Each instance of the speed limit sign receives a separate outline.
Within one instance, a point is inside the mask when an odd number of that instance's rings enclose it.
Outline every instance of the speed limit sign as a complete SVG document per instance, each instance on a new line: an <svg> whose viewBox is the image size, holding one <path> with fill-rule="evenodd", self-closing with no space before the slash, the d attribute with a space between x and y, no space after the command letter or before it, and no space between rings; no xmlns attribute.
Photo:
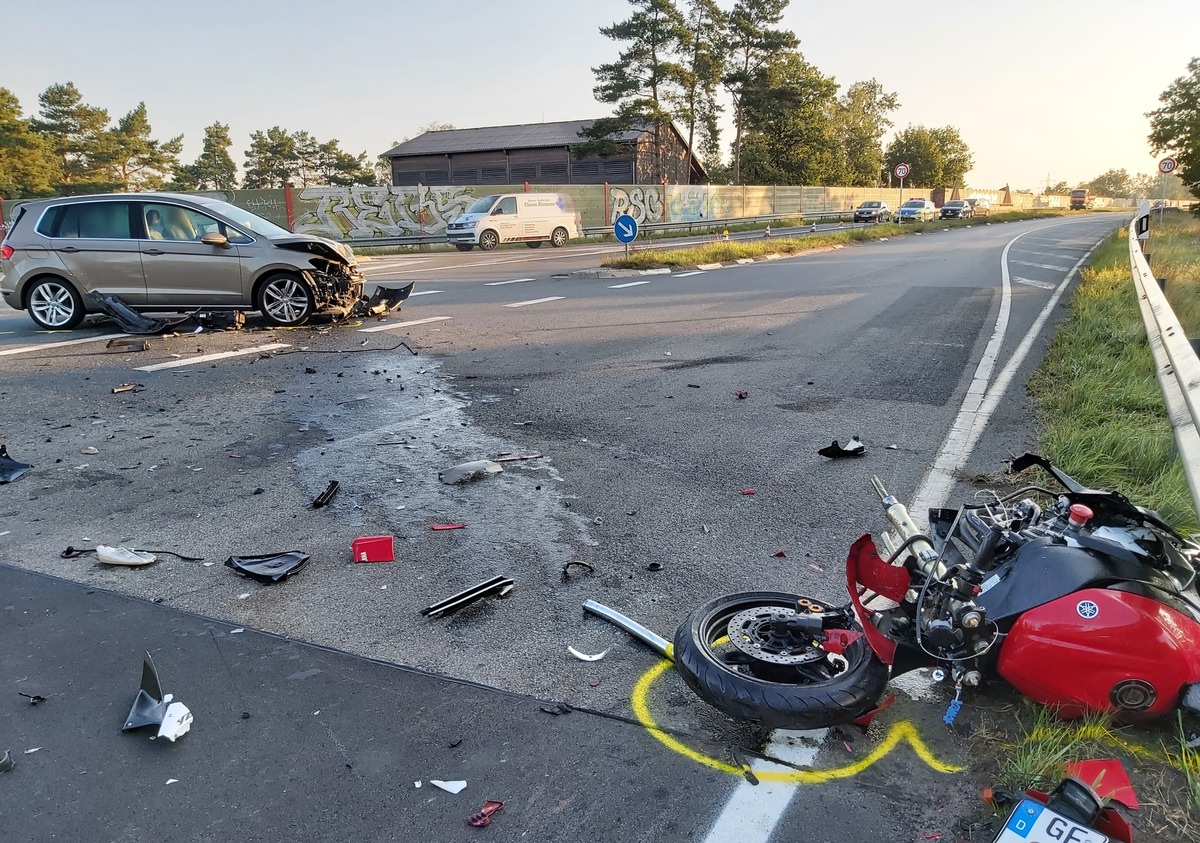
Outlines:
<svg viewBox="0 0 1200 843"><path fill-rule="evenodd" d="M904 163L896 164L894 171L895 176L900 179L906 178L910 172L910 166Z"/></svg>
<svg viewBox="0 0 1200 843"><path fill-rule="evenodd" d="M1158 167L1160 173L1168 174L1174 171L1177 166L1177 162L1175 158L1171 157L1166 157L1159 162Z"/></svg>

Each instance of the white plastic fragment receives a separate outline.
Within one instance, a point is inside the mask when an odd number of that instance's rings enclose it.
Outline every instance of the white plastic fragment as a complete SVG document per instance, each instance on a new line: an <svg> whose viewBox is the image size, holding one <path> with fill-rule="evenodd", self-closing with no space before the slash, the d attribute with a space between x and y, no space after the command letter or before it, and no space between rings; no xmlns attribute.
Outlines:
<svg viewBox="0 0 1200 843"><path fill-rule="evenodd" d="M173 742L190 730L193 720L193 716L189 709L182 703L170 701L172 695L164 695L164 702L169 702L165 712L156 737L164 737Z"/></svg>
<svg viewBox="0 0 1200 843"><path fill-rule="evenodd" d="M246 630L243 628L237 628L230 631L229 635L234 635L243 633Z"/></svg>
<svg viewBox="0 0 1200 843"><path fill-rule="evenodd" d="M251 593L247 592L238 595L238 599L241 600L249 599L251 597Z"/></svg>
<svg viewBox="0 0 1200 843"><path fill-rule="evenodd" d="M453 794L459 793L467 786L467 782L462 780L449 781L435 780L430 780L430 784Z"/></svg>
<svg viewBox="0 0 1200 843"><path fill-rule="evenodd" d="M100 452L93 446L89 446L83 449L82 449L81 453L85 455L96 455Z"/></svg>
<svg viewBox="0 0 1200 843"><path fill-rule="evenodd" d="M593 655L583 653L569 645L566 650L579 661L592 662L598 661L604 658L608 651L607 649Z"/></svg>
<svg viewBox="0 0 1200 843"><path fill-rule="evenodd" d="M503 467L497 463L489 460L479 460L460 464L439 473L439 481L448 484L458 484L473 481L503 472Z"/></svg>
<svg viewBox="0 0 1200 843"><path fill-rule="evenodd" d="M30 754L38 752L42 747L39 746L25 751L24 754Z"/></svg>
<svg viewBox="0 0 1200 843"><path fill-rule="evenodd" d="M422 785L422 781L415 781L414 783L414 787L419 789Z"/></svg>
<svg viewBox="0 0 1200 843"><path fill-rule="evenodd" d="M180 780L176 779L172 778L173 779L168 779L165 784L170 785L179 781Z"/></svg>
<svg viewBox="0 0 1200 843"><path fill-rule="evenodd" d="M114 547L102 545L97 545L96 554L100 561L107 564L132 567L148 565L156 561L156 557L151 553L133 550L124 546Z"/></svg>

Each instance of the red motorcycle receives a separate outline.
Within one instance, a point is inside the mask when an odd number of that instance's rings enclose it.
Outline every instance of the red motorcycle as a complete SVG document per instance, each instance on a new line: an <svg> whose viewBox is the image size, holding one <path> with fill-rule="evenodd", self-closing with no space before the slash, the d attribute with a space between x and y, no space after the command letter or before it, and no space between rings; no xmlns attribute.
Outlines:
<svg viewBox="0 0 1200 843"><path fill-rule="evenodd" d="M707 702L733 716L773 727L814 728L852 722L877 707L889 678L920 667L933 667L933 678L952 681L956 694L945 721L952 722L963 689L998 676L1029 698L1054 708L1063 718L1106 711L1122 722L1155 718L1180 708L1200 713L1200 593L1197 589L1200 544L1177 533L1155 513L1135 505L1118 492L1086 488L1041 457L1027 454L1010 462L1014 473L1039 465L1062 487L1058 492L1035 485L955 509L931 509L929 534L920 532L903 505L874 477L873 482L896 533L882 536L885 560L868 534L853 543L846 565L850 602L842 607L787 593L755 592L721 597L694 611L675 633L673 660L687 683Z"/></svg>

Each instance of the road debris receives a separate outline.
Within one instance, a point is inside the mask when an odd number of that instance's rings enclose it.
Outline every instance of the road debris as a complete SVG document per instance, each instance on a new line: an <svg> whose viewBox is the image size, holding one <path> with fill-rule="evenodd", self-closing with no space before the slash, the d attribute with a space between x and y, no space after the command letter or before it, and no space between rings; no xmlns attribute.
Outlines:
<svg viewBox="0 0 1200 843"><path fill-rule="evenodd" d="M739 769L746 780L752 785L757 786L760 782L751 767L737 747L731 747L731 754L735 764Z"/></svg>
<svg viewBox="0 0 1200 843"><path fill-rule="evenodd" d="M364 301L360 302L360 310L366 315L382 317L399 310L402 304L411 294L415 285L415 281L401 288L378 287L372 295Z"/></svg>
<svg viewBox="0 0 1200 843"><path fill-rule="evenodd" d="M247 556L230 556L224 564L243 575L268 584L277 583L295 573L310 559L309 555L299 551L282 552L284 553Z"/></svg>
<svg viewBox="0 0 1200 843"><path fill-rule="evenodd" d="M604 658L609 650L607 649L593 655L583 653L571 646L567 646L567 651L578 660L586 662L593 662L598 661Z"/></svg>
<svg viewBox="0 0 1200 843"><path fill-rule="evenodd" d="M646 569L649 571L655 572L659 571L663 569L662 563L655 561L647 564Z"/></svg>
<svg viewBox="0 0 1200 843"><path fill-rule="evenodd" d="M23 751L26 755L35 753L41 750L43 748L40 746L36 747Z"/></svg>
<svg viewBox="0 0 1200 843"><path fill-rule="evenodd" d="M46 697L36 694L29 694L22 692L18 692L19 695L28 698L31 705L36 705L46 701Z"/></svg>
<svg viewBox="0 0 1200 843"><path fill-rule="evenodd" d="M142 315L129 307L119 297L92 291L89 295L105 314L116 323L127 334L157 334L176 327L192 319L191 315L173 320L156 319Z"/></svg>
<svg viewBox="0 0 1200 843"><path fill-rule="evenodd" d="M11 751L6 750L0 758L0 773L10 772L16 765L15 761L11 756Z"/></svg>
<svg viewBox="0 0 1200 843"><path fill-rule="evenodd" d="M122 546L115 547L102 545L98 545L95 551L98 560L104 564L120 566L137 567L153 564L156 560L156 556L148 552L135 550Z"/></svg>
<svg viewBox="0 0 1200 843"><path fill-rule="evenodd" d="M315 498L312 504L312 508L317 509L324 507L331 502L336 495L341 484L336 480L331 480L324 491Z"/></svg>
<svg viewBox="0 0 1200 843"><path fill-rule="evenodd" d="M585 562L577 560L573 560L563 565L562 570L562 578L564 582L571 580L570 570L572 566L578 566L586 569L589 574L594 574L595 570L593 566Z"/></svg>
<svg viewBox="0 0 1200 843"><path fill-rule="evenodd" d="M12 482L16 480L26 473L29 469L33 467L31 464L24 464L14 461L9 457L6 444L0 443L0 484Z"/></svg>
<svg viewBox="0 0 1200 843"><path fill-rule="evenodd" d="M584 611L597 616L622 629L647 645L666 658L671 659L672 646L666 639L619 612L593 600L587 600L582 605Z"/></svg>
<svg viewBox="0 0 1200 843"><path fill-rule="evenodd" d="M503 472L503 467L491 460L478 460L460 464L439 473L438 477L440 481L446 484L458 484L471 482Z"/></svg>
<svg viewBox="0 0 1200 843"><path fill-rule="evenodd" d="M573 710L567 703L559 701L553 706L541 706L540 711L557 716L571 713Z"/></svg>
<svg viewBox="0 0 1200 843"><path fill-rule="evenodd" d="M850 439L845 446L841 446L838 440L833 440L831 445L819 450L818 454L827 458L836 459L855 457L860 457L866 453L865 446L857 435Z"/></svg>
<svg viewBox="0 0 1200 843"><path fill-rule="evenodd" d="M172 742L189 731L194 718L186 706L174 700L172 695L162 693L159 677L149 652L147 652L143 664L140 688L122 730L127 731L150 725L159 725L159 730L150 738L165 737Z"/></svg>
<svg viewBox="0 0 1200 843"><path fill-rule="evenodd" d="M138 392L145 389L144 385L136 383L127 382L111 389L113 395L127 392Z"/></svg>
<svg viewBox="0 0 1200 843"><path fill-rule="evenodd" d="M95 455L99 454L98 449L93 446L89 446L81 450L81 454L88 455Z"/></svg>
<svg viewBox="0 0 1200 843"><path fill-rule="evenodd" d="M534 453L532 454L503 454L494 458L492 461L496 463L519 461L542 458L544 456L540 453Z"/></svg>
<svg viewBox="0 0 1200 843"><path fill-rule="evenodd" d="M388 535L386 536L360 537L353 540L351 546L353 559L356 563L381 562L391 562L395 560L394 543L394 536Z"/></svg>
<svg viewBox="0 0 1200 843"><path fill-rule="evenodd" d="M748 392L745 390L736 390L734 393L739 400L743 400L748 398Z"/></svg>
<svg viewBox="0 0 1200 843"><path fill-rule="evenodd" d="M786 553L782 550L777 552L772 556L775 558L786 558Z"/></svg>
<svg viewBox="0 0 1200 843"><path fill-rule="evenodd" d="M437 531L455 530L460 529L464 529L468 526L463 523L454 523L450 524L439 524L431 525L431 529Z"/></svg>
<svg viewBox="0 0 1200 843"><path fill-rule="evenodd" d="M1125 768L1119 759L1094 759L1071 762L1066 765L1065 776L1078 779L1091 788L1103 800L1117 802L1131 810L1139 810L1140 804Z"/></svg>
<svg viewBox="0 0 1200 843"><path fill-rule="evenodd" d="M430 784L450 793L455 794L460 793L467 786L467 782L463 780L448 781L436 780L429 780Z"/></svg>
<svg viewBox="0 0 1200 843"><path fill-rule="evenodd" d="M106 349L116 349L126 352L141 352L149 350L149 342L143 339L127 338L116 338L109 340L106 344Z"/></svg>
<svg viewBox="0 0 1200 843"><path fill-rule="evenodd" d="M420 614L429 617L438 617L451 613L484 597L493 593L500 597L505 597L514 589L514 579L502 576L497 576L480 583L421 610Z"/></svg>
<svg viewBox="0 0 1200 843"><path fill-rule="evenodd" d="M503 808L504 803L499 801L489 800L484 805L479 812L472 815L466 821L470 826L482 828L491 825L491 816Z"/></svg>
<svg viewBox="0 0 1200 843"><path fill-rule="evenodd" d="M757 490L748 488L746 489L742 489L740 493L741 495L748 496L755 495Z"/></svg>

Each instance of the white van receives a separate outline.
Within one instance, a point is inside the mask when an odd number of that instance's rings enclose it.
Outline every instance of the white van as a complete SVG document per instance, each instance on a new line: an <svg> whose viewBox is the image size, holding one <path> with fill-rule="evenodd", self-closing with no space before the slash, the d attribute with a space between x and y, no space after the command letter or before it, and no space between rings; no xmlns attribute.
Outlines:
<svg viewBox="0 0 1200 843"><path fill-rule="evenodd" d="M580 216L575 210L571 197L558 194L540 193L519 193L484 196L472 203L464 213L449 223L446 230L448 240L460 251L470 251L476 244L484 251L492 250L502 243L524 242L531 248L537 248L548 240L554 248L563 246L571 239L581 236Z"/></svg>

